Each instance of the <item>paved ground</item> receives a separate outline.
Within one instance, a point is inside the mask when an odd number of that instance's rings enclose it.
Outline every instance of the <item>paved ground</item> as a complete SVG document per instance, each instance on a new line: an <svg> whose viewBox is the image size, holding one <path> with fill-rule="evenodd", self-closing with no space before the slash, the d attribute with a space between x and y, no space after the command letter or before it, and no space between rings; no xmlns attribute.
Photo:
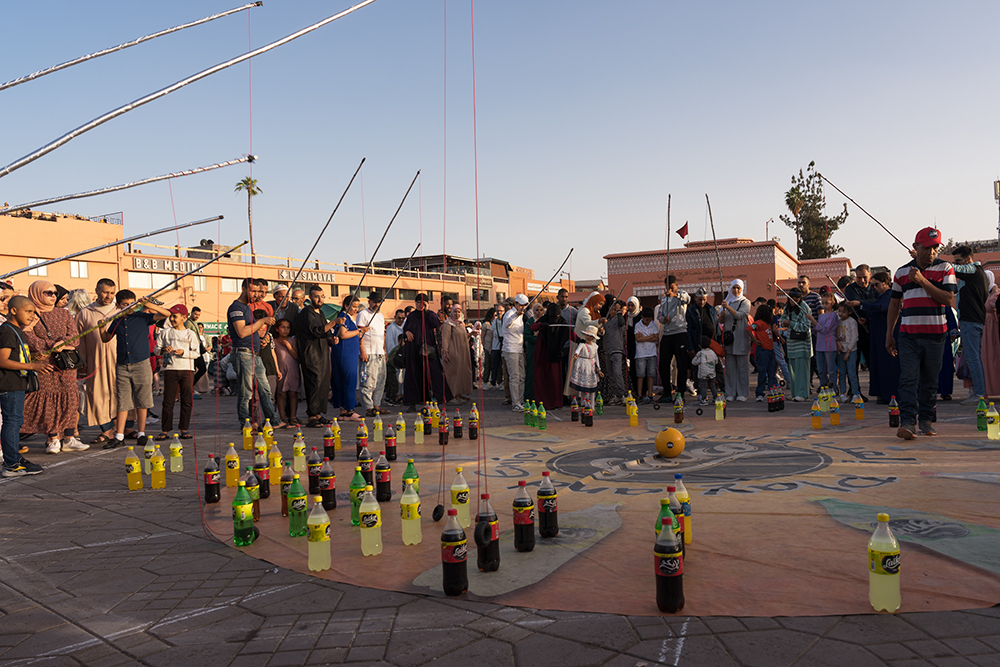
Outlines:
<svg viewBox="0 0 1000 667"><path fill-rule="evenodd" d="M43 475L0 482L0 665L288 665L342 663L381 665L606 665L628 667L644 665L941 665L1000 665L1000 607L960 612L796 618L654 617L554 612L389 592L326 582L271 566L212 539L203 531L195 489L194 452L190 445L185 450L188 487L162 490L125 491L121 451L55 455L29 454L48 468ZM512 423L517 417L501 410L495 391L487 399L487 424ZM197 403L200 432L214 427L214 400ZM231 411L233 398L221 399L224 413ZM736 411L760 408L749 404L733 406Z"/></svg>

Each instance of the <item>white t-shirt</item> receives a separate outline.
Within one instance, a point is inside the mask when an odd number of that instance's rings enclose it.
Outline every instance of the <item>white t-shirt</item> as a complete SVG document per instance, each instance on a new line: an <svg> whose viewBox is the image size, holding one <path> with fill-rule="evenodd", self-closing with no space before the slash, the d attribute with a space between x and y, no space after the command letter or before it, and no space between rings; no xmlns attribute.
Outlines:
<svg viewBox="0 0 1000 667"><path fill-rule="evenodd" d="M652 342L636 342L636 358L655 357L657 354L656 343ZM637 337L641 335L645 336L652 335L657 335L659 331L657 322L654 318L647 326L641 320L635 324L635 333Z"/></svg>
<svg viewBox="0 0 1000 667"><path fill-rule="evenodd" d="M390 352L398 346L398 337L404 333L402 326L398 325L393 321L388 326L386 330L386 342L387 350Z"/></svg>
<svg viewBox="0 0 1000 667"><path fill-rule="evenodd" d="M377 313L367 308L358 314L356 323L359 327L364 326L370 326L369 330L364 334L361 340L361 344L368 355L385 355L386 330L384 317L380 312Z"/></svg>
<svg viewBox="0 0 1000 667"><path fill-rule="evenodd" d="M517 313L513 307L504 313L502 329L503 333L503 352L523 354L523 316Z"/></svg>

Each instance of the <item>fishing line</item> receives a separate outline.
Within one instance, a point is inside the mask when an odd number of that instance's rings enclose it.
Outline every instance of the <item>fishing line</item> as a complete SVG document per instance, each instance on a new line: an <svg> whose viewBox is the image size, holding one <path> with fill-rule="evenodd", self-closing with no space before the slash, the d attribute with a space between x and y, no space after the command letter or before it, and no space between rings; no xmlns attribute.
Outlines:
<svg viewBox="0 0 1000 667"><path fill-rule="evenodd" d="M905 249L909 252L912 249L904 243L897 237L884 225L876 218L853 199L845 193L822 174L817 171L817 175L829 184L843 196L849 200L870 218L874 221L887 233L901 245Z"/></svg>

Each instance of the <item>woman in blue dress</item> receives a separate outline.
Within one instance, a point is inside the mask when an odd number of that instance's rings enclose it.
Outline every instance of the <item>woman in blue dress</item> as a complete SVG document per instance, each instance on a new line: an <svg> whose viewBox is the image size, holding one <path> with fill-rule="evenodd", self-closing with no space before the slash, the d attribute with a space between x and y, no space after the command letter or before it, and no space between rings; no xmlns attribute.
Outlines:
<svg viewBox="0 0 1000 667"><path fill-rule="evenodd" d="M879 404L888 404L893 396L899 396L899 380L900 370L898 357L891 355L886 349L885 344L887 328L887 315L891 300L892 276L886 272L877 272L872 276L871 283L876 289L879 295L875 303L861 304L860 308L870 327L870 338L871 342L869 359L870 385L869 396L876 397ZM898 317L893 335L898 338L900 319Z"/></svg>
<svg viewBox="0 0 1000 667"><path fill-rule="evenodd" d="M335 329L336 334L331 350L331 387L332 391L331 404L341 409L339 420L360 421L360 417L355 413L360 351L360 337L369 327L357 327L356 320L360 299L349 294L343 301L343 307Z"/></svg>

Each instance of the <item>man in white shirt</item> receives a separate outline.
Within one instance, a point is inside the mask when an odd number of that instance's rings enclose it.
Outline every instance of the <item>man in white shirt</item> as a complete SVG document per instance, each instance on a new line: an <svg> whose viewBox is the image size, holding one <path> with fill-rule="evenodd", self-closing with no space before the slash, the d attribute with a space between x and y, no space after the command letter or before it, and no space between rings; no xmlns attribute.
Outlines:
<svg viewBox="0 0 1000 667"><path fill-rule="evenodd" d="M380 405L384 395L386 372L386 329L384 317L378 311L381 301L381 296L374 292L369 295L367 308L358 314L357 323L359 327L370 327L361 337L360 358L367 368L367 376L360 388L360 403L366 411L366 416L372 417L379 413L387 415L388 410L383 410Z"/></svg>
<svg viewBox="0 0 1000 667"><path fill-rule="evenodd" d="M393 321L389 324L386 330L386 338L387 360L399 345L399 337L404 335L402 326L406 315L404 310L398 308L395 312ZM387 368L386 390L389 395L388 403L396 404L401 397L401 391L404 379L404 369Z"/></svg>
<svg viewBox="0 0 1000 667"><path fill-rule="evenodd" d="M525 356L523 346L523 313L530 300L523 294L517 294L514 300L513 307L504 314L502 328L503 334L502 353L510 379L511 400L514 412L524 411Z"/></svg>

